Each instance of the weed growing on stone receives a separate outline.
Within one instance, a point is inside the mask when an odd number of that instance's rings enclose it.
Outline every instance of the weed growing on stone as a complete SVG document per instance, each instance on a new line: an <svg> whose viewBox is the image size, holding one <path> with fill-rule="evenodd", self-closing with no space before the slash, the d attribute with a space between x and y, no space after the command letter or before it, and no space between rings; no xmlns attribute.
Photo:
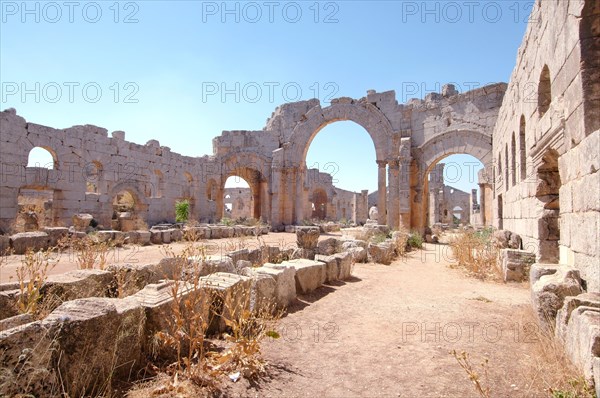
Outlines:
<svg viewBox="0 0 600 398"><path fill-rule="evenodd" d="M109 253L112 248L112 244L109 242L98 241L89 236L80 239L68 237L64 238L59 241L59 247L63 249L70 248L73 252L78 269L97 269L104 270L108 264Z"/></svg>
<svg viewBox="0 0 600 398"><path fill-rule="evenodd" d="M28 313L34 315L38 314L39 308L39 304L42 298L41 289L48 277L48 273L56 264L51 257L53 250L35 252L29 248L21 261L21 265L17 268L16 273L19 284L19 295L17 301L17 311L22 314Z"/></svg>

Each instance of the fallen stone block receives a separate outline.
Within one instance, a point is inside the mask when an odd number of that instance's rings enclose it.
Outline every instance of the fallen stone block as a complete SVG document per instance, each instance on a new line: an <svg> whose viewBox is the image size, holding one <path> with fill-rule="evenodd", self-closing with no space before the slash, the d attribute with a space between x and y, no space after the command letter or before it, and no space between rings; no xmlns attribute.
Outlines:
<svg viewBox="0 0 600 398"><path fill-rule="evenodd" d="M332 255L340 251L342 244L340 240L333 238L326 238L326 239L319 241L317 245L316 253L327 256Z"/></svg>
<svg viewBox="0 0 600 398"><path fill-rule="evenodd" d="M279 308L286 308L290 303L296 299L297 292L296 291L295 275L296 271L294 267L277 264L267 263L262 266L254 269L255 272L269 275L273 277L275 281L275 293L274 291L275 300Z"/></svg>
<svg viewBox="0 0 600 398"><path fill-rule="evenodd" d="M320 235L319 227L307 226L299 226L294 229L296 230L297 244L298 248L303 249L312 250L316 250L318 243L318 239Z"/></svg>
<svg viewBox="0 0 600 398"><path fill-rule="evenodd" d="M157 332L164 332L172 335L176 333L176 320L174 313L177 305L174 300L176 293L179 300L179 310L184 315L184 319L194 319L204 324L204 329L207 329L210 319L208 295L198 285L194 286L193 284L170 280L157 283L149 284L130 298L135 300L144 308L146 319L144 345L143 352L150 355L154 349L152 342ZM159 355L162 357L176 359L176 352L172 349L161 345ZM184 345L184 355L190 349ZM190 305L184 305L187 299Z"/></svg>
<svg viewBox="0 0 600 398"><path fill-rule="evenodd" d="M50 329L38 321L0 331L0 351L2 355L2 366L4 373L0 378L0 396L10 397L27 395L41 397L48 397L53 396L60 386L59 379L53 365L58 359L56 352L56 329Z"/></svg>
<svg viewBox="0 0 600 398"><path fill-rule="evenodd" d="M69 231L67 227L45 227L44 230L48 235L48 243L51 248L57 246L60 240L68 236Z"/></svg>
<svg viewBox="0 0 600 398"><path fill-rule="evenodd" d="M579 307L584 307L597 308L600 312L600 293L584 293L579 295L566 297L563 305L557 313L556 321L555 336L563 345L566 343L567 335L567 327L573 311Z"/></svg>
<svg viewBox="0 0 600 398"><path fill-rule="evenodd" d="M600 357L600 308L581 306L573 310L567 326L565 345L565 350L570 359L578 368L583 370L584 377L589 384L594 383L594 366L595 358Z"/></svg>
<svg viewBox="0 0 600 398"><path fill-rule="evenodd" d="M86 232L88 227L89 227L92 220L93 220L93 216L89 214L81 213L80 214L76 214L72 216L72 221L74 229L79 232Z"/></svg>
<svg viewBox="0 0 600 398"><path fill-rule="evenodd" d="M0 331L3 331L19 326L29 323L34 322L35 320L32 315L27 313L28 314L21 314L0 320Z"/></svg>
<svg viewBox="0 0 600 398"><path fill-rule="evenodd" d="M531 266L535 261L535 254L526 251L514 249L500 249L500 258L504 282L521 282L525 280L529 280L529 271Z"/></svg>
<svg viewBox="0 0 600 398"><path fill-rule="evenodd" d="M44 250L48 248L49 242L49 235L45 232L24 232L15 234L10 237L10 244L15 254L25 254L28 248L34 251Z"/></svg>
<svg viewBox="0 0 600 398"><path fill-rule="evenodd" d="M204 276L216 273L217 272L235 274L235 266L230 256L211 255L203 258L197 257L190 257L192 272L197 272L197 276Z"/></svg>
<svg viewBox="0 0 600 398"><path fill-rule="evenodd" d="M338 262L334 256L330 256L318 254L315 257L315 261L321 262L325 264L325 283L333 282L339 280L339 276L340 272L339 273Z"/></svg>
<svg viewBox="0 0 600 398"><path fill-rule="evenodd" d="M180 276L176 275L175 266L175 261L168 261L170 258L164 258L159 262L155 263L139 264L135 263L131 264L113 264L106 269L113 274L114 281L111 287L111 296L123 298L134 294L143 289L146 285L157 283L162 280L179 278Z"/></svg>
<svg viewBox="0 0 600 398"><path fill-rule="evenodd" d="M354 247L346 250L345 252L350 253L353 257L353 261L356 263L366 263L368 260L368 256L367 251L365 248L359 247Z"/></svg>
<svg viewBox="0 0 600 398"><path fill-rule="evenodd" d="M250 306L252 283L251 279L244 276L227 273L218 272L201 278L199 282L201 287L209 294L211 306L212 319L208 327L208 333L219 333L227 330L227 322L233 320L238 319L244 310L249 310Z"/></svg>
<svg viewBox="0 0 600 398"><path fill-rule="evenodd" d="M61 274L49 275L46 281L41 288L40 292L45 299L49 299L55 301L57 297L62 302L83 298L96 297L109 297L111 294L111 290L115 282L114 276L111 272L97 269L88 269L84 270L79 270L71 271Z"/></svg>
<svg viewBox="0 0 600 398"><path fill-rule="evenodd" d="M342 280L346 280L350 278L352 274L353 256L351 253L345 252L340 252L342 253L337 253L332 256L336 259L339 273L338 274L338 279ZM361 250L365 249L360 248Z"/></svg>
<svg viewBox="0 0 600 398"><path fill-rule="evenodd" d="M249 253L248 249L242 249L238 250L227 252L227 256L231 258L234 263L236 263L240 260L244 260L249 261Z"/></svg>
<svg viewBox="0 0 600 398"><path fill-rule="evenodd" d="M394 255L394 250L392 245L388 243L382 243L378 244L370 243L368 247L368 257L370 262L372 262L386 265L390 265L393 259Z"/></svg>
<svg viewBox="0 0 600 398"><path fill-rule="evenodd" d="M0 235L0 255L5 255L10 248L10 236L6 235Z"/></svg>
<svg viewBox="0 0 600 398"><path fill-rule="evenodd" d="M183 240L183 231L180 229L172 229L171 231L170 229L171 235L170 237L172 242L177 242Z"/></svg>
<svg viewBox="0 0 600 398"><path fill-rule="evenodd" d="M173 229L166 229L161 231L162 239L162 243L167 244L171 243L171 236Z"/></svg>
<svg viewBox="0 0 600 398"><path fill-rule="evenodd" d="M285 261L280 265L294 267L296 271L295 276L297 294L305 294L313 291L320 287L325 282L326 274L325 264L321 262L305 259L295 259L293 260Z"/></svg>
<svg viewBox="0 0 600 398"><path fill-rule="evenodd" d="M42 321L42 325L56 334L55 352L59 359L58 366L63 384L70 396L83 396L91 393L93 388L112 379L125 379L142 367L142 351L145 321L144 308L134 299L88 298L65 302Z"/></svg>
<svg viewBox="0 0 600 398"><path fill-rule="evenodd" d="M150 240L152 244L161 244L163 243L162 236L162 231L158 230L155 230L151 229L150 231L151 235Z"/></svg>
<svg viewBox="0 0 600 398"><path fill-rule="evenodd" d="M555 323L556 316L559 309L563 306L565 298L569 296L576 296L582 293L581 282L578 270L574 268L564 265L555 265L535 264L531 267L533 271L530 275L532 302L533 307L543 327L550 329ZM538 281L534 281L535 277L539 277ZM538 270L542 268L546 270ZM553 271L553 273L545 273Z"/></svg>
<svg viewBox="0 0 600 398"><path fill-rule="evenodd" d="M18 289L6 290L0 291L0 319L4 319L12 317L18 315L17 301L20 294L20 290Z"/></svg>

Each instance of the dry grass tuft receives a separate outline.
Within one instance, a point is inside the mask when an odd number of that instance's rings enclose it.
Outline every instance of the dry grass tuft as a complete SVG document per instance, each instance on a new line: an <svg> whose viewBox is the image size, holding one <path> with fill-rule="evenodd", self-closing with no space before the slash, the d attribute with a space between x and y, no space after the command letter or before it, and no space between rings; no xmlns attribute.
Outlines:
<svg viewBox="0 0 600 398"><path fill-rule="evenodd" d="M17 268L16 273L19 284L19 294L16 305L19 313L23 314L27 313L35 316L39 315L41 309L40 304L42 300L41 289L48 277L48 272L57 264L52 258L53 250L35 252L29 248L21 261L21 265Z"/></svg>
<svg viewBox="0 0 600 398"><path fill-rule="evenodd" d="M491 237L491 230L484 230L482 231L461 231L455 237L450 240L450 246L455 260L458 266L466 269L467 273L482 280L502 280L502 271L498 264L499 249L494 243Z"/></svg>
<svg viewBox="0 0 600 398"><path fill-rule="evenodd" d="M66 249L70 248L73 252L78 269L97 269L104 270L108 264L109 253L112 248L112 244L109 242L102 242L95 240L89 236L80 239L68 237L64 238L59 241L59 247L62 249Z"/></svg>

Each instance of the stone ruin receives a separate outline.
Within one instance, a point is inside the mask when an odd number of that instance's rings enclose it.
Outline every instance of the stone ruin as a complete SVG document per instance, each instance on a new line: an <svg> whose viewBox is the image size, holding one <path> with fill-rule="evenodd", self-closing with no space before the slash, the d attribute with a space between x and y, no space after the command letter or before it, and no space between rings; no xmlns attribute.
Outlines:
<svg viewBox="0 0 600 398"><path fill-rule="evenodd" d="M395 230L401 227L422 232L445 215L427 176L445 156L457 153L471 154L485 165L478 178L480 196L469 200L471 222L494 227L505 245L500 258L506 281L530 280L533 305L542 323L552 327L572 360L583 370L586 378L600 386L600 238L600 96L600 3L594 0L536 2L509 83L496 83L460 94L449 85L437 93L399 105L393 91L382 92L368 91L364 98L337 98L324 108L316 99L285 104L275 109L262 131L225 131L213 140L213 154L200 157L181 156L153 139L142 145L126 141L124 133L89 125L58 129L28 122L12 109L0 113L2 176L0 196L0 229L17 235L0 235L0 248L43 248L62 235L84 233L93 220L110 239L126 238L143 243L169 242L181 236L175 220L175 202L187 198L191 207L191 219L198 220L204 237L239 236L245 230L213 224L224 216L225 179L236 174L250 183L250 216L269 225L272 231L293 230L311 217L335 220L345 218L358 224L367 222L370 205L368 192L353 193L337 189L323 172L307 169L305 161L309 143L326 124L348 119L364 127L374 142L378 175L378 193L372 197L377 207L375 226ZM151 310L135 298L77 299L46 319L2 332L1 345L15 347L16 338L41 338L69 319L116 319L114 325L134 321L142 325L140 335L148 331ZM359 258L366 255L386 264L392 243L369 247L345 245L346 251ZM340 275L340 262L324 259L312 245L298 255L316 258L323 274ZM48 150L53 158L53 168L27 167L28 154L35 146ZM301 275L315 260L298 259L287 266L266 267L266 274L293 272ZM132 362L142 350L141 340L133 335L125 360ZM144 294L161 296L159 281L149 280ZM214 274L228 285L249 277ZM318 284L314 280L297 282L294 289L304 291ZM283 304L286 289L276 294Z"/></svg>

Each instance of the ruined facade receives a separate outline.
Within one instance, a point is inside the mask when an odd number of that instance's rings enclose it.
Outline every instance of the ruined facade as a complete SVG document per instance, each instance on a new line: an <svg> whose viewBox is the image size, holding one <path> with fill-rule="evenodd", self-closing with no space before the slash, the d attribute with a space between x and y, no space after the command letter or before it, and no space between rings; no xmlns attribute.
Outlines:
<svg viewBox="0 0 600 398"><path fill-rule="evenodd" d="M491 136L506 85L501 83L459 94L450 86L445 86L441 94L431 93L423 100L412 100L403 105L398 104L393 91L378 93L371 91L362 99L339 98L323 109L317 99L282 105L276 109L262 131L225 131L213 140L213 155L200 157L181 156L153 139L142 145L126 141L124 132L117 131L110 134L105 129L89 125L58 129L27 122L12 109L1 113L2 193L0 207L0 222L6 231L19 219L18 204L23 202L23 196L41 195L45 198L49 224L69 226L72 213L89 213L104 227L112 226L119 196L126 192L133 198L130 214L142 223L152 224L175 219L175 201L187 199L191 202L191 217L202 222L218 221L224 216L224 185L229 176L239 176L248 182L252 195L251 217L264 220L276 228L299 223L308 218L343 218L363 223L367 217L366 192L353 193L333 188L321 172L309 172L304 161L312 138L325 126L341 120L350 120L364 127L373 139L376 151L379 191L388 191L378 197L379 222L395 228L402 224L419 229L427 224L428 194L426 174L443 157L456 153L468 153L491 166ZM54 169L27 167L28 154L35 146L47 149L54 157ZM315 214L313 208L315 201L320 203ZM321 206L326 195L327 205Z"/></svg>
<svg viewBox="0 0 600 398"><path fill-rule="evenodd" d="M536 253L539 262L571 265L580 269L582 278L591 291L600 291L600 172L600 132L600 3L593 1L544 1L536 2L504 99L493 134L494 172L494 226L521 234L525 249Z"/></svg>
<svg viewBox="0 0 600 398"><path fill-rule="evenodd" d="M467 224L471 223L471 215L475 210L479 211L477 199L473 200L472 197L473 193L468 193L451 186L445 185L444 180L444 163L438 163L429 174L429 207L428 212L429 226L437 223L452 224Z"/></svg>

